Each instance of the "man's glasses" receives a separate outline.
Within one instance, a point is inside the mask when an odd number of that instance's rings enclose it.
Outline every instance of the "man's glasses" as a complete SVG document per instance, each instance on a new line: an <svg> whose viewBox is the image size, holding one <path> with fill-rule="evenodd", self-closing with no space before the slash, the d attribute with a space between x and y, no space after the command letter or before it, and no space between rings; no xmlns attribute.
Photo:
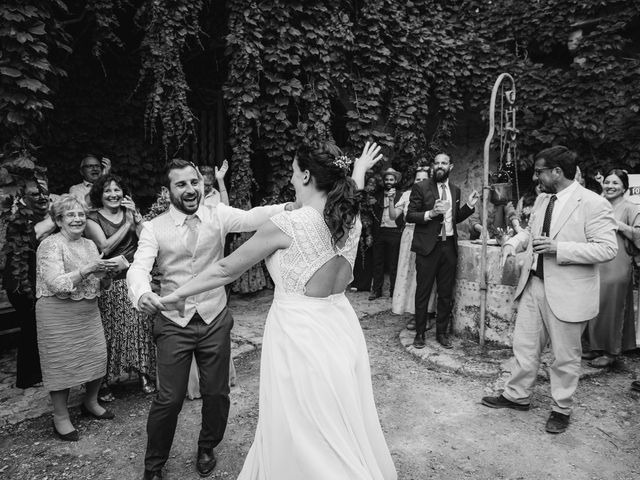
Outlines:
<svg viewBox="0 0 640 480"><path fill-rule="evenodd" d="M556 167L542 167L540 168L535 168L534 171L535 176L539 176L544 170L549 170L554 168Z"/></svg>

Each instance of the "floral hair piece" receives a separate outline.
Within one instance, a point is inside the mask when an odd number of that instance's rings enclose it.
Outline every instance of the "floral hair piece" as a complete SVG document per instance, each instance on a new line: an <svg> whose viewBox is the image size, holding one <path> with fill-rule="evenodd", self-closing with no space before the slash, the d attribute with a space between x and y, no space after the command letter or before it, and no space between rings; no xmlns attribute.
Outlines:
<svg viewBox="0 0 640 480"><path fill-rule="evenodd" d="M332 162L332 164L347 172L349 168L353 162L353 160L348 157L344 155L338 157Z"/></svg>

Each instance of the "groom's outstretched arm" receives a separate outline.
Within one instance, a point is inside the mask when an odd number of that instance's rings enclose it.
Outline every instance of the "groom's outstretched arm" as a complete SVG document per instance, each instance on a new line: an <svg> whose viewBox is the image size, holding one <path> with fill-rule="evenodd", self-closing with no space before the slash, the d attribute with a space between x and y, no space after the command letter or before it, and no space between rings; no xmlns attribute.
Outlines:
<svg viewBox="0 0 640 480"><path fill-rule="evenodd" d="M256 230L266 222L273 216L283 211L288 204L282 204L271 206L256 207L246 211L222 204L218 204L216 208L219 218L223 236L229 233L252 232Z"/></svg>
<svg viewBox="0 0 640 480"><path fill-rule="evenodd" d="M146 293L152 292L151 285L151 272L158 253L159 247L153 231L153 227L151 222L144 222L140 236L137 249L134 256L134 260L127 273L127 281L129 297L136 308L138 307L140 297Z"/></svg>

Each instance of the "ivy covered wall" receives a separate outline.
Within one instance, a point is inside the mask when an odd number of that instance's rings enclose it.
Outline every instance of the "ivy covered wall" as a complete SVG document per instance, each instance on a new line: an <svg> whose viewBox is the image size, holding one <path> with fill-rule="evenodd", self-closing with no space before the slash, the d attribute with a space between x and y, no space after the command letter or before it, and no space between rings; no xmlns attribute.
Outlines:
<svg viewBox="0 0 640 480"><path fill-rule="evenodd" d="M292 154L301 142L333 140L353 155L368 138L383 144L388 161L401 169L450 146L463 115L485 119L491 85L499 73L507 71L514 75L518 88L520 147L525 166L535 151L557 142L578 150L584 165L621 164L634 168L640 161L640 2L633 0L512 0L505 2L478 0L374 0L305 2L301 0L135 0L55 0L8 0L0 9L0 14L11 28L0 30L0 38L9 53L0 59L2 142L9 157L17 145L35 153L58 185L71 184L81 151L110 155L117 168L129 172L143 196L158 188L152 179L169 157L180 154L185 143L201 132L197 110L211 93L223 91L226 152L231 161L232 202L240 206L286 198L292 194L287 185Z"/></svg>

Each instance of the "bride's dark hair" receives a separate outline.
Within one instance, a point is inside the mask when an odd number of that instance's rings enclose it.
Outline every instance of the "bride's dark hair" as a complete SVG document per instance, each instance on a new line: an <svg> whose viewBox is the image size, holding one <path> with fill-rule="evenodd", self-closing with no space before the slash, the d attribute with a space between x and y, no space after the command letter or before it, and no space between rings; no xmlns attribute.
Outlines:
<svg viewBox="0 0 640 480"><path fill-rule="evenodd" d="M319 147L302 146L297 153L297 160L299 168L303 171L308 170L318 190L327 193L327 198L323 214L326 223L331 233L333 245L337 244L354 225L359 211L359 203L356 197L357 186L349 175L351 166L341 158L342 153L336 145L327 143Z"/></svg>

